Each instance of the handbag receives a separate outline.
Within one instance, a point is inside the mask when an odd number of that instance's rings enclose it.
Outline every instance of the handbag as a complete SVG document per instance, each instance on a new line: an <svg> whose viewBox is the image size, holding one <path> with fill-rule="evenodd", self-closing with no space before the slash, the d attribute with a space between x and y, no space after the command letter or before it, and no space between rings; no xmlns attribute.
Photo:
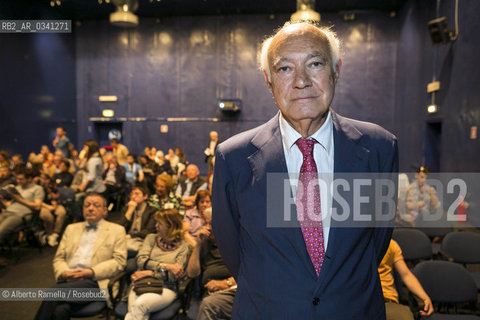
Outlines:
<svg viewBox="0 0 480 320"><path fill-rule="evenodd" d="M133 282L133 289L136 294L139 295L146 293L154 293L161 294L163 291L163 284L164 286L163 280L155 278L150 276L151 277L145 277Z"/></svg>

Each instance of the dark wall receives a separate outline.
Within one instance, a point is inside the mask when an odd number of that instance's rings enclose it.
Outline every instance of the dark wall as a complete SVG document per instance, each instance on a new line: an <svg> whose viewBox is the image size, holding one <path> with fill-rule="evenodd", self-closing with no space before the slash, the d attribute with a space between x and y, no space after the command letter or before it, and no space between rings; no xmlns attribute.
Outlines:
<svg viewBox="0 0 480 320"><path fill-rule="evenodd" d="M47 144L53 149L51 143L55 136L55 128L60 125L66 128L72 141L77 141L76 107L75 92L75 43L73 34L0 34L0 149L6 150L12 153L21 153L26 157L31 151L40 152L40 145ZM27 18L18 14L14 7L9 7L10 12L3 7L0 15L0 19L16 19Z"/></svg>
<svg viewBox="0 0 480 320"><path fill-rule="evenodd" d="M433 46L427 30L427 22L437 17L437 1L410 1L402 13L402 24L398 46L395 111L396 127L394 131L398 135L401 159L401 171L411 171L412 166L428 162L431 154L431 128L440 125L441 131L437 145L439 153L438 159L440 171L453 172L457 171L474 172L479 170L480 147L478 139L470 139L470 126L479 126L480 120L480 67L478 63L478 54L480 50L480 38L478 34L480 27L480 21L477 16L480 11L480 2L473 0L459 1L459 28L460 32L456 41L445 45ZM441 82L441 88L435 98L439 111L434 115L427 114L426 107L431 101L425 87L434 78ZM449 29L454 29L454 1L442 1L438 11L439 15L447 18Z"/></svg>
<svg viewBox="0 0 480 320"><path fill-rule="evenodd" d="M133 30L124 30L113 27L107 22L87 22L76 29L77 83L79 134L80 141L96 137L96 127L103 108L115 109L115 121L123 121L124 143L134 152L140 153L145 145L152 145L165 151L171 147L183 147L190 162L200 164L203 172L206 168L203 162L203 152L209 141L208 134L209 130L217 130L222 140L263 123L276 113L276 107L258 68L257 57L262 39L285 21L288 16L277 16L274 20L264 16L217 16L213 17L188 17L165 19L161 21L142 19L139 27ZM378 123L390 130L394 129L394 109L397 43L400 19L391 19L387 14L371 12L357 15L356 21L344 22L342 15L323 15L326 25L334 25L341 38L345 39L345 56L333 108L345 115ZM216 104L218 98L230 99L235 98L242 100L242 112L234 117L225 117L219 113ZM120 99L115 103L98 103L98 95L108 95L117 95ZM161 124L169 125L169 133L160 133ZM166 121L169 117L186 118L186 121ZM221 120L216 122L206 118L217 118Z"/></svg>

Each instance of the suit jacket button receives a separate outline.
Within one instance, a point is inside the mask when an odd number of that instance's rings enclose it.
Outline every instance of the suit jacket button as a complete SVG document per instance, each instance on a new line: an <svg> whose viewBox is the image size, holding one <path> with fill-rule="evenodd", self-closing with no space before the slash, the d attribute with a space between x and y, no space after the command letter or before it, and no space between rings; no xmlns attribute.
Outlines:
<svg viewBox="0 0 480 320"><path fill-rule="evenodd" d="M319 304L320 300L318 297L315 297L312 302L313 305L316 306Z"/></svg>

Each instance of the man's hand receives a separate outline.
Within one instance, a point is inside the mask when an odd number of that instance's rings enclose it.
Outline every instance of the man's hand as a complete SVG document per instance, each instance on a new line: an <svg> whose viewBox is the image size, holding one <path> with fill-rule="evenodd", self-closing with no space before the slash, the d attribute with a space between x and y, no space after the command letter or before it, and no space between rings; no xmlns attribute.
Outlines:
<svg viewBox="0 0 480 320"><path fill-rule="evenodd" d="M137 206L138 205L137 202L136 202L132 200L130 200L127 205L130 209L131 208L135 209Z"/></svg>
<svg viewBox="0 0 480 320"><path fill-rule="evenodd" d="M434 310L432 302L429 297L428 297L423 300L424 304L424 307L422 311L421 309L419 313L423 316L427 316L431 315L434 311Z"/></svg>
<svg viewBox="0 0 480 320"><path fill-rule="evenodd" d="M93 270L91 269L77 269L75 270L71 270L63 272L61 276L66 282L69 282L79 280L89 279L93 277Z"/></svg>
<svg viewBox="0 0 480 320"><path fill-rule="evenodd" d="M202 243L210 236L211 232L211 227L210 225L206 225L204 226L194 234L197 244L201 244Z"/></svg>
<svg viewBox="0 0 480 320"><path fill-rule="evenodd" d="M226 280L211 280L204 286L208 291L212 292L216 292L216 291L228 289L229 287Z"/></svg>

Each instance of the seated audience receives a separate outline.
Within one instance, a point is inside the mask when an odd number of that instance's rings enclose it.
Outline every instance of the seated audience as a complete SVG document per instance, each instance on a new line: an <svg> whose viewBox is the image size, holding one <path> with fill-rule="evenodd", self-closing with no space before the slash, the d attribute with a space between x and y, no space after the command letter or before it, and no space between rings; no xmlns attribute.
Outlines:
<svg viewBox="0 0 480 320"><path fill-rule="evenodd" d="M57 187L69 187L72 183L73 179L73 175L69 172L71 164L68 160L64 159L60 161L59 168L59 172L55 173L53 176L53 181L56 183Z"/></svg>
<svg viewBox="0 0 480 320"><path fill-rule="evenodd" d="M123 165L123 166L126 170L126 179L128 183L132 186L133 186L138 183L142 183L144 179L144 174L142 168L137 162L136 155L132 153L128 153L126 161Z"/></svg>
<svg viewBox="0 0 480 320"><path fill-rule="evenodd" d="M10 168L9 168L7 163L2 163L4 164L0 164L0 188L13 184L14 185L16 184L16 180L15 176L12 175Z"/></svg>
<svg viewBox="0 0 480 320"><path fill-rule="evenodd" d="M403 282L408 289L423 301L423 310L419 310L422 316L430 316L433 312L433 306L429 297L417 279L411 272L407 266L403 258L401 249L397 243L392 239L386 253L378 268L383 293L385 301L386 315L386 320L414 320L413 315L408 306L399 304L399 296L395 287L393 271L395 269L400 276Z"/></svg>
<svg viewBox="0 0 480 320"><path fill-rule="evenodd" d="M103 182L106 188L105 195L108 203L113 202L115 195L126 192L126 171L124 167L118 164L117 160L113 154L109 152L105 154L104 159L105 163L104 166L104 170L102 176Z"/></svg>
<svg viewBox="0 0 480 320"><path fill-rule="evenodd" d="M173 181L170 175L164 173L157 176L156 181L156 193L150 196L148 202L153 206L154 206L158 209L175 209L183 214L184 208L180 198L176 196L173 192Z"/></svg>
<svg viewBox="0 0 480 320"><path fill-rule="evenodd" d="M80 221L82 218L81 209L85 193L95 192L100 194L105 192L106 188L102 180L103 166L103 162L100 156L98 143L94 140L87 140L84 144L83 150L85 154L85 171L82 182L77 188L77 193L79 193L76 197L76 203L73 208L72 212L74 221Z"/></svg>
<svg viewBox="0 0 480 320"><path fill-rule="evenodd" d="M58 188L54 180L47 175L43 174L40 180L45 193L45 198L42 204L39 216L43 223L46 238L48 245L53 247L58 245L58 238L63 228L66 217L66 209L60 202Z"/></svg>
<svg viewBox="0 0 480 320"><path fill-rule="evenodd" d="M16 169L21 167L25 165L23 158L21 154L15 154L11 157L10 166L11 170L15 173Z"/></svg>
<svg viewBox="0 0 480 320"><path fill-rule="evenodd" d="M130 257L130 251L137 252L141 246L145 237L150 233L156 233L154 214L158 209L148 204L147 201L149 195L145 187L137 185L133 187L130 193L130 200L124 210L120 224L124 226L127 232L127 247Z"/></svg>
<svg viewBox="0 0 480 320"><path fill-rule="evenodd" d="M5 150L0 150L0 165L5 165L9 166L9 156L8 152L4 151Z"/></svg>
<svg viewBox="0 0 480 320"><path fill-rule="evenodd" d="M184 274L184 270L187 264L189 252L189 247L184 238L184 232L181 217L176 209L165 209L167 210L157 211L155 218L157 222L156 226L157 234L148 234L137 256L137 265L139 270L131 275L133 283L138 280L145 277L153 277L165 280L162 294L152 293L145 293L141 295L137 295L134 290L131 290L128 298L128 312L124 320L139 319L148 319L150 314L165 308L174 301L177 295L176 290L176 283Z"/></svg>
<svg viewBox="0 0 480 320"><path fill-rule="evenodd" d="M85 221L68 225L64 233L54 258L53 263L56 284L55 288L71 289L82 288L90 288L95 291L101 288L106 290L109 279L125 268L127 253L125 240L126 236L124 228L117 224L104 220L107 214L106 200L100 194L90 193L85 197L83 205L83 213ZM72 312L81 308L92 301L79 301L45 300L37 312L35 319L41 320L62 319L70 319Z"/></svg>
<svg viewBox="0 0 480 320"><path fill-rule="evenodd" d="M187 207L192 207L194 203L195 199L195 195L197 191L202 190L207 190L207 184L204 178L199 177L199 170L197 166L193 164L187 165L186 174L186 178L180 179L176 190L176 194L182 198L183 204Z"/></svg>
<svg viewBox="0 0 480 320"><path fill-rule="evenodd" d="M211 207L205 211L206 224L197 231L195 239L197 243L190 257L187 268L187 275L191 278L195 278L202 274L201 282L204 288L203 298L199 308L197 320L230 319L231 316L233 303L236 292L236 283L224 263L222 259L210 226L211 218Z"/></svg>
<svg viewBox="0 0 480 320"><path fill-rule="evenodd" d="M174 149L170 148L168 151L167 155L165 157L170 163L172 168L176 173L177 171L177 166L180 161L179 157L176 155Z"/></svg>
<svg viewBox="0 0 480 320"><path fill-rule="evenodd" d="M22 218L30 214L34 210L40 210L45 194L43 188L33 182L34 176L32 170L24 167L18 167L16 173L17 187L7 190L5 194L0 195L0 199L5 207L4 212L0 214L0 242L10 233L14 231L17 227L21 226L23 222ZM0 264L4 265L7 263L6 259L0 257Z"/></svg>
<svg viewBox="0 0 480 320"><path fill-rule="evenodd" d="M206 209L211 207L211 196L209 190L201 190L197 192L195 199L195 207L186 211L183 219L185 228L189 231L186 235L186 240L190 245L195 246L197 241L194 239L197 235L195 234L206 224L206 220L204 214Z"/></svg>

